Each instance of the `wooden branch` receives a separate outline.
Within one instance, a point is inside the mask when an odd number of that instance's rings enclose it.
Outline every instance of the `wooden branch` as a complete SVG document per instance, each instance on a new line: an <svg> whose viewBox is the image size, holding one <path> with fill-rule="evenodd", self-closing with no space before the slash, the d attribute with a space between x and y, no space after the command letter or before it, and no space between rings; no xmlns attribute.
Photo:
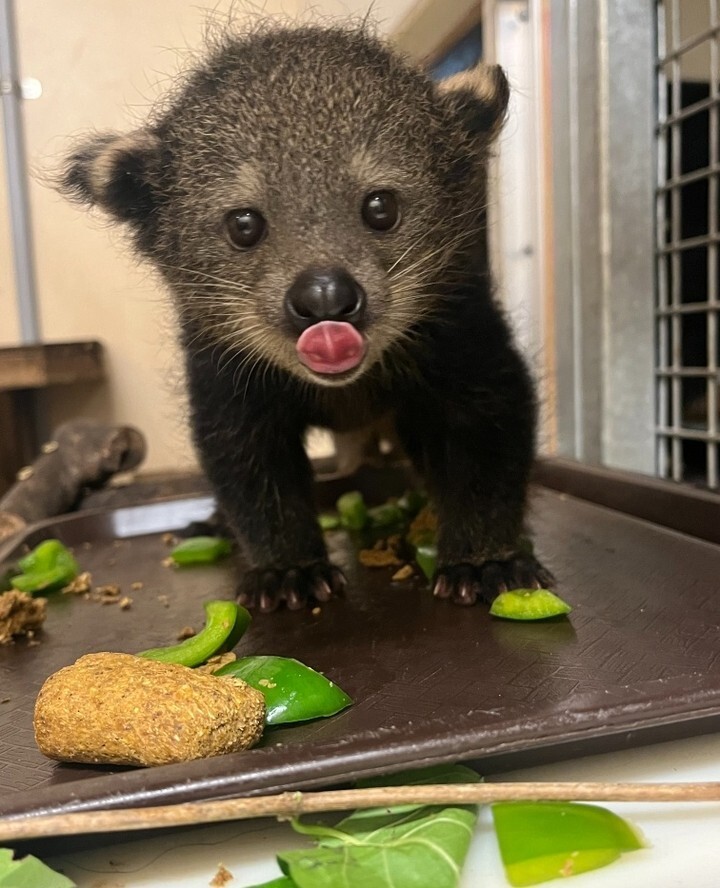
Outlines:
<svg viewBox="0 0 720 888"><path fill-rule="evenodd" d="M146 450L144 436L137 430L128 426L113 426L90 419L78 419L65 423L56 429L52 440L43 446L42 452L31 466L21 470L17 481L0 500L0 539L26 524L61 514L73 508L85 488L102 485L115 473L132 469L142 462Z"/></svg>
<svg viewBox="0 0 720 888"><path fill-rule="evenodd" d="M651 802L720 802L720 782L696 783L607 783L571 782L519 783L494 783L384 787L304 793L290 792L268 796L178 804L145 808L135 808L7 818L0 818L0 842L54 836L127 831L183 826L272 816L281 819L289 819L300 815L410 804L485 804L503 801L556 800L560 801Z"/></svg>

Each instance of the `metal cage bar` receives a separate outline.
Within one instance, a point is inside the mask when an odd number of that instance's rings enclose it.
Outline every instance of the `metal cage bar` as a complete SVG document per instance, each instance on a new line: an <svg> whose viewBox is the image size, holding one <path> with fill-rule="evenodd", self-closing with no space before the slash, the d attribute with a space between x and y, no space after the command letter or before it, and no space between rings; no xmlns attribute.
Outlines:
<svg viewBox="0 0 720 888"><path fill-rule="evenodd" d="M718 386L719 377L720 293L720 0L695 0L706 21L694 34L683 34L684 0L657 0L657 121L655 130L657 151L656 220L655 376L656 394L656 449L657 471L660 476L717 490L720 486L720 428ZM687 75L692 62L692 77Z"/></svg>

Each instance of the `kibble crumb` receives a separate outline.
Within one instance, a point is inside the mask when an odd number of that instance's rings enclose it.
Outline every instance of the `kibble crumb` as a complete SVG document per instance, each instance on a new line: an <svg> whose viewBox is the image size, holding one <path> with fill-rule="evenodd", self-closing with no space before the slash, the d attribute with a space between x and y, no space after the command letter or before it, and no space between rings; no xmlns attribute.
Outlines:
<svg viewBox="0 0 720 888"><path fill-rule="evenodd" d="M196 630L191 626L185 626L178 632L177 639L180 641L185 640L192 637L196 635Z"/></svg>
<svg viewBox="0 0 720 888"><path fill-rule="evenodd" d="M90 572L86 571L81 573L61 590L63 594L85 594L90 591L92 583L92 576Z"/></svg>
<svg viewBox="0 0 720 888"><path fill-rule="evenodd" d="M413 575L413 570L412 565L406 564L397 571L392 575L392 581L403 581L409 578Z"/></svg>
<svg viewBox="0 0 720 888"><path fill-rule="evenodd" d="M224 865L219 864L217 872L209 884L210 888L222 888L235 878L230 871L226 869Z"/></svg>
<svg viewBox="0 0 720 888"><path fill-rule="evenodd" d="M118 603L120 610L128 610L131 606L133 602L132 598L128 596L123 596Z"/></svg>
<svg viewBox="0 0 720 888"><path fill-rule="evenodd" d="M144 585L142 581L135 581L130 584L131 591L140 591L142 590Z"/></svg>
<svg viewBox="0 0 720 888"><path fill-rule="evenodd" d="M311 614L314 616L318 616L320 615L322 611L321 607L317 606L313 608L312 607Z"/></svg>
<svg viewBox="0 0 720 888"><path fill-rule="evenodd" d="M400 566L402 563L391 549L384 550L372 549L364 549L359 552L358 558L361 564L367 567L373 568L377 567Z"/></svg>

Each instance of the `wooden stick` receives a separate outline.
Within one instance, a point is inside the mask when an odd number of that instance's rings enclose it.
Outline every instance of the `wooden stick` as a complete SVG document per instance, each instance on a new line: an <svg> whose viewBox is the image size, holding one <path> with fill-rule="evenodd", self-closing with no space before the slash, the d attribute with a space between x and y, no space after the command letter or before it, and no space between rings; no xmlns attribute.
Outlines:
<svg viewBox="0 0 720 888"><path fill-rule="evenodd" d="M541 800L639 802L720 802L720 782L694 783L611 783L569 782L519 783L454 784L385 787L304 793L288 792L275 795L225 800L173 804L165 806L68 813L55 815L31 815L20 818L0 818L0 842L52 836L151 829L163 827L174 827L272 816L283 820L305 814L410 804L484 804L502 801Z"/></svg>

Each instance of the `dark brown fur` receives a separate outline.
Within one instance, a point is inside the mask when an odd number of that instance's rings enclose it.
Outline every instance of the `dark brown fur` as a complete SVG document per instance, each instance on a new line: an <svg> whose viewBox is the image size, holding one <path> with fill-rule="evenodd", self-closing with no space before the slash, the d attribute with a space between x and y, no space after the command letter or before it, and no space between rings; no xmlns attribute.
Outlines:
<svg viewBox="0 0 720 888"><path fill-rule="evenodd" d="M64 190L128 223L138 250L158 265L173 293L185 349L195 440L205 467L249 565L245 595L270 610L283 597L295 608L309 596L323 599L342 586L341 572L329 565L313 507L312 472L301 442L309 425L348 430L391 413L402 443L434 495L440 519L440 567L434 593L466 604L504 587L548 582L550 575L533 559L517 554L534 445L535 400L531 381L492 295L483 246L486 165L491 142L502 124L508 97L507 82L499 68L482 67L438 86L364 30L308 27L293 30L269 27L223 39L144 129L128 136L96 136L70 158L64 178ZM283 310L283 297L295 279L308 267L343 268L368 294L363 327L369 353L359 369L338 377L319 378L297 361L294 332ZM249 252L234 251L223 234L225 213L249 205L261 211L269 224L266 240ZM402 222L383 235L364 226L359 210L365 195L377 189L391 189L401 200Z"/></svg>

